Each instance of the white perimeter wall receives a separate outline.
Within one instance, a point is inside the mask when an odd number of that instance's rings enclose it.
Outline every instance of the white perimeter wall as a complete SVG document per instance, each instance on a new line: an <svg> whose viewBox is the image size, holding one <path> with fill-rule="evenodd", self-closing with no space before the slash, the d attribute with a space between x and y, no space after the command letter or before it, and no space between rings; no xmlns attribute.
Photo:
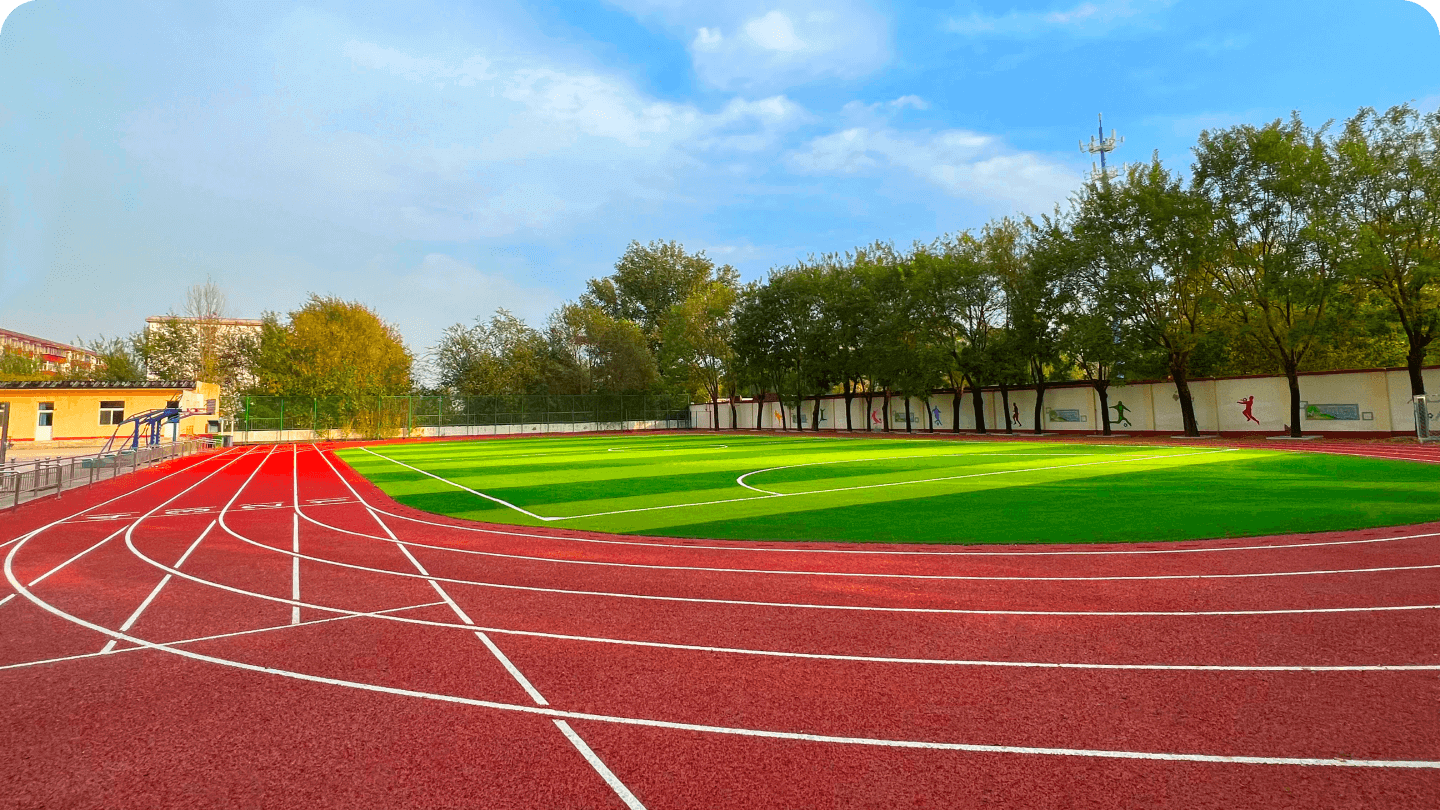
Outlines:
<svg viewBox="0 0 1440 810"><path fill-rule="evenodd" d="M1307 374L1300 377L1301 402L1343 418L1302 417L1301 428L1305 433L1415 435L1415 419L1407 371L1394 370ZM1201 433L1284 433L1289 419L1289 388L1284 376L1191 381L1190 388ZM1112 428L1116 432L1183 433L1183 425L1176 385L1164 382L1109 386ZM1103 427L1098 396L1091 386L1068 383L1046 390L1042 428L1047 432L1099 432ZM734 404L735 421L732 425L730 402L719 402L719 427L755 429L757 404L748 400ZM850 414L855 430L882 430L879 420L882 397L876 395L867 411L864 397L855 397ZM846 430L844 398L840 396L821 397L820 430ZM1020 430L1033 430L1035 391L1025 389L1009 391L1012 410L1018 408ZM988 389L981 392L987 430L1004 429L1000 391ZM952 394L933 394L928 404L936 411L935 429L952 430ZM782 404L767 400L760 416L760 429L776 430L782 427ZM929 430L925 400L911 397L913 430ZM973 392L961 396L960 429L974 430ZM691 406L693 422L699 428L712 428L712 407L709 403ZM891 397L891 430L905 430L905 400ZM1427 391L1440 392L1440 367L1423 371ZM814 399L806 399L799 424L810 430ZM783 406L784 427L796 428L793 402ZM1428 407L1433 431L1440 416L1439 393ZM1123 404L1128 425L1122 424L1115 406ZM1246 417L1244 400L1252 397L1251 420Z"/></svg>

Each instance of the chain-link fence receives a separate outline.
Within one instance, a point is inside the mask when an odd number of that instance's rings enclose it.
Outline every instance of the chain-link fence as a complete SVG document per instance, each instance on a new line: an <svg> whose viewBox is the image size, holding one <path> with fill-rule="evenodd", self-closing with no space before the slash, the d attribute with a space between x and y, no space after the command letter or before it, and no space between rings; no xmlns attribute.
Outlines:
<svg viewBox="0 0 1440 810"><path fill-rule="evenodd" d="M517 395L471 396L425 395L345 399L338 397L242 397L233 419L233 432L240 441L286 441L309 439L378 438L649 429L682 429L691 427L690 400L687 395L592 395Z"/></svg>
<svg viewBox="0 0 1440 810"><path fill-rule="evenodd" d="M218 440L207 437L177 441L101 454L11 462L0 466L0 510L11 508L27 501L117 477L168 459L186 456L215 447Z"/></svg>

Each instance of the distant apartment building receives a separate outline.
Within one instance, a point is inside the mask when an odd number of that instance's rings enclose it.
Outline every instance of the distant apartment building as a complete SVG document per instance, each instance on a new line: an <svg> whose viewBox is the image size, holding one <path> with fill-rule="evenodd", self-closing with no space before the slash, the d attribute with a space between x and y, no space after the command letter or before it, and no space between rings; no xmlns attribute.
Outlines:
<svg viewBox="0 0 1440 810"><path fill-rule="evenodd" d="M51 376L56 376L76 370L91 370L97 365L98 357L95 353L82 348L0 328L0 352L16 354L31 358L39 362L41 373Z"/></svg>

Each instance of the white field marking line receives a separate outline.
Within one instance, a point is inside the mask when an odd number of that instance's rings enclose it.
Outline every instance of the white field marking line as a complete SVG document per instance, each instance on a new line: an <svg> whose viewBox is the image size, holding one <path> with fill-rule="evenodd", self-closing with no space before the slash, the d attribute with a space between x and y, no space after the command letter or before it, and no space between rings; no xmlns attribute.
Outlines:
<svg viewBox="0 0 1440 810"><path fill-rule="evenodd" d="M6 555L4 566L5 576L17 593L42 609L66 621L135 645L190 659L245 671L378 693L548 717L554 719L591 721L660 729L808 742L904 749L941 750L981 753L1013 754L1234 764L1440 770L1440 761L1414 760L1371 760L1289 757L1230 756L1187 753L1143 752L1095 749L1070 749L852 737L706 725L650 719L566 711L545 707L510 704L332 678L219 658L176 647L168 647L106 628L67 613L33 594L13 574L13 561L16 551L25 544L23 540Z"/></svg>
<svg viewBox="0 0 1440 810"><path fill-rule="evenodd" d="M204 464L235 452L239 448L235 448L218 454L214 454L200 459L184 468L168 474L144 485L128 491L102 502L98 503L40 527L28 533L4 542L0 542L0 548L18 542L43 531L56 525L140 492L153 486ZM251 449L245 449L240 455L248 453Z"/></svg>
<svg viewBox="0 0 1440 810"><path fill-rule="evenodd" d="M126 527L122 527L113 533L107 536L93 545L78 553L41 575L29 583L32 587L38 584L50 576L103 545L115 537L126 531ZM72 515L66 518L63 518L41 527L19 538L15 540L27 540L45 530L61 523L76 515ZM217 473L223 470L248 453L248 449L247 451L238 455L229 462L207 475L205 480ZM0 607L10 601L16 594L13 593L0 600ZM198 482L180 493L183 494L196 486ZM188 470L200 465L196 464L186 468ZM89 509L74 514L81 514ZM175 474L186 471L185 470L175 472ZM156 483L163 479L157 479ZM97 504L96 506L105 505L103 504ZM166 478L172 477L169 474ZM96 508L93 505L90 509ZM130 528L134 528L132 523ZM175 500L172 497L171 501ZM139 519L135 521L138 523ZM140 491L138 489L134 491ZM174 497L180 497L178 495ZM165 502L169 503L170 501Z"/></svg>
<svg viewBox="0 0 1440 810"><path fill-rule="evenodd" d="M298 556L292 557L292 583L291 598L298 601L300 597L300 559L298 555L300 550L299 506L298 489L298 445L292 442L292 493L295 503L295 511L292 517L292 550ZM297 625L301 623L301 615L299 606L292 606L291 613L291 625Z"/></svg>
<svg viewBox="0 0 1440 810"><path fill-rule="evenodd" d="M644 806L624 784L604 763L566 721L559 719L553 719L554 724L592 767L612 789L630 810L645 810Z"/></svg>
<svg viewBox="0 0 1440 810"><path fill-rule="evenodd" d="M627 806L633 810L645 810L644 806L612 771L606 766L586 743L563 720L555 719L556 724L575 748ZM500 663L515 682L519 684L536 706L544 707L550 705L528 679L483 631L475 629L474 634ZM370 515L411 562L423 575L426 570L404 545L400 543L384 521L367 508ZM473 621L432 577L428 582L466 625L475 626ZM354 495L359 495L331 464L331 470ZM295 501L297 513L299 510L298 490Z"/></svg>
<svg viewBox="0 0 1440 810"><path fill-rule="evenodd" d="M473 628L475 623L413 555L398 539L382 519L367 508L367 512L402 553L465 625ZM529 680L491 640L480 629L475 629L474 634L485 646L535 704L542 706L549 704ZM358 495L353 488L328 461L322 453L321 455L335 476L354 494ZM297 514L299 509L298 489L295 501Z"/></svg>
<svg viewBox="0 0 1440 810"><path fill-rule="evenodd" d="M5 665L0 665L0 670L16 669L75 660L80 660L143 650L148 648L143 646L136 646L114 649L110 649L111 645L118 644L118 639L111 639L106 649L101 651ZM165 642L156 642L155 645L163 647L181 645L274 631L290 629L298 625L285 624L248 630L224 633ZM365 617L382 617L386 614L440 605L445 603L438 601L351 615L336 616L322 619L304 621L299 626L305 626Z"/></svg>
<svg viewBox="0 0 1440 810"><path fill-rule="evenodd" d="M882 578L893 579L957 581L982 581L1067 582L1231 579L1375 573L1435 569L1440 568L1440 564L1368 568L1214 574L1135 575L1121 576L1067 576L1045 577L963 575L898 574L890 573L761 569L667 565L541 557L436 545L413 541L387 538L346 529L319 521L301 513L304 519L321 528L372 540L394 542L406 546L469 555L570 565L581 565L651 570L826 577Z"/></svg>
<svg viewBox="0 0 1440 810"><path fill-rule="evenodd" d="M439 628L587 643L596 643L721 654L751 655L786 658L849 661L864 663L994 667L1158 671L1213 671L1224 672L1273 671L1277 672L1302 671L1367 672L1440 670L1440 665L1240 665L1124 664L1004 661L957 659L933 659L794 652L694 645L566 634L434 621L400 616L377 616L390 621ZM253 598L293 605L293 600L246 590L179 572L174 569L173 574L198 584ZM338 613L346 617L369 616L374 614L300 601L298 606L325 612ZM171 571L137 550L131 550L139 560L162 570ZM465 619L469 618L445 593L445 599L430 605L446 604Z"/></svg>
<svg viewBox="0 0 1440 810"><path fill-rule="evenodd" d="M172 578L171 574L166 574L136 609L125 621L119 629L123 632L129 631L155 598ZM174 566L178 569L216 525L216 521L211 521L197 539L193 542L176 562ZM112 638L100 652L107 653L113 650L116 643Z"/></svg>
<svg viewBox="0 0 1440 810"><path fill-rule="evenodd" d="M796 494L802 493L777 493L767 490L760 489L744 483L744 479L752 475L778 470L812 466L852 463L861 463L884 460L922 460L936 458L965 457L975 458L1010 457L1094 456L1099 455L1122 455L1117 454L1083 453L1018 453L996 452L961 452L926 455L913 455L852 459L838 459L779 466L746 472L736 479L736 483L745 488L771 495ZM923 479L913 483L922 483L929 480L947 480L945 479Z"/></svg>
<svg viewBox="0 0 1440 810"><path fill-rule="evenodd" d="M369 454L415 471L470 493L504 506L538 520L545 521L550 519L535 514L504 500L469 488L389 457L375 452L366 447L360 447L359 449Z"/></svg>
<svg viewBox="0 0 1440 810"><path fill-rule="evenodd" d="M1152 456L1106 460L1100 461L996 471L904 481L842 487L793 493L775 493L746 485L741 480L749 475L807 465L790 465L759 470L744 474L737 479L737 484L761 492L768 492L773 495L786 496L829 493L955 480L1028 472L1076 468L1101 465L1187 457L1235 452L1239 448L1227 448L1218 450L1209 450L1191 453L1167 454Z"/></svg>
<svg viewBox="0 0 1440 810"><path fill-rule="evenodd" d="M413 574L337 561L308 555L295 555L301 558L322 564L396 577L419 578L445 583L506 590L683 603L740 605L764 607L948 615L1116 616L1237 616L1380 612L1440 609L1440 605L1421 605L1218 611L1031 611L982 609L922 608L771 602L576 590L539 587L442 577L427 574ZM249 545L283 555L291 553L257 541L235 532L223 523L223 512L221 526L234 537ZM171 570L143 555L132 547L132 551L163 570ZM410 556L404 545L397 543L406 554Z"/></svg>

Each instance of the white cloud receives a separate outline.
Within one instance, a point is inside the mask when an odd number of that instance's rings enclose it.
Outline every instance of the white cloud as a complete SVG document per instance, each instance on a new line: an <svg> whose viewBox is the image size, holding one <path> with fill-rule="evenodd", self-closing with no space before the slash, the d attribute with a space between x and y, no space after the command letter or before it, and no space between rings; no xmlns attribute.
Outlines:
<svg viewBox="0 0 1440 810"><path fill-rule="evenodd" d="M1072 7L1047 11L1013 11L998 16L973 13L967 16L950 18L947 28L954 33L976 38L1021 38L1057 34L1079 36L1100 36L1121 27L1151 23L1152 16L1173 4L1177 0L1098 0L1098 2L1083 2Z"/></svg>
<svg viewBox="0 0 1440 810"><path fill-rule="evenodd" d="M996 137L964 130L933 132L906 132L887 127L853 127L814 139L789 157L790 166L798 172L821 175L848 175L891 176L898 170L938 188L951 196L985 204L1008 203L1032 213L1048 210L1057 202L1061 202L1080 182L1079 173L1042 154L1012 150Z"/></svg>
<svg viewBox="0 0 1440 810"><path fill-rule="evenodd" d="M890 28L888 19L865 0L739 0L729 3L693 3L656 0L611 0L642 19L657 19L688 41L694 68L701 81L718 88L775 90L823 79L851 79L866 75L883 66L890 58Z"/></svg>
<svg viewBox="0 0 1440 810"><path fill-rule="evenodd" d="M620 77L555 64L533 57L485 53L450 58L418 57L384 45L354 40L338 44L327 60L311 56L302 69L281 77L286 91L275 96L227 95L141 111L128 121L123 142L132 155L189 185L207 187L229 198L258 200L366 232L410 239L469 239L570 226L603 209L662 198L705 168L698 156L727 152L746 154L777 147L781 135L808 118L804 110L784 96L733 98L716 111L655 99Z"/></svg>

